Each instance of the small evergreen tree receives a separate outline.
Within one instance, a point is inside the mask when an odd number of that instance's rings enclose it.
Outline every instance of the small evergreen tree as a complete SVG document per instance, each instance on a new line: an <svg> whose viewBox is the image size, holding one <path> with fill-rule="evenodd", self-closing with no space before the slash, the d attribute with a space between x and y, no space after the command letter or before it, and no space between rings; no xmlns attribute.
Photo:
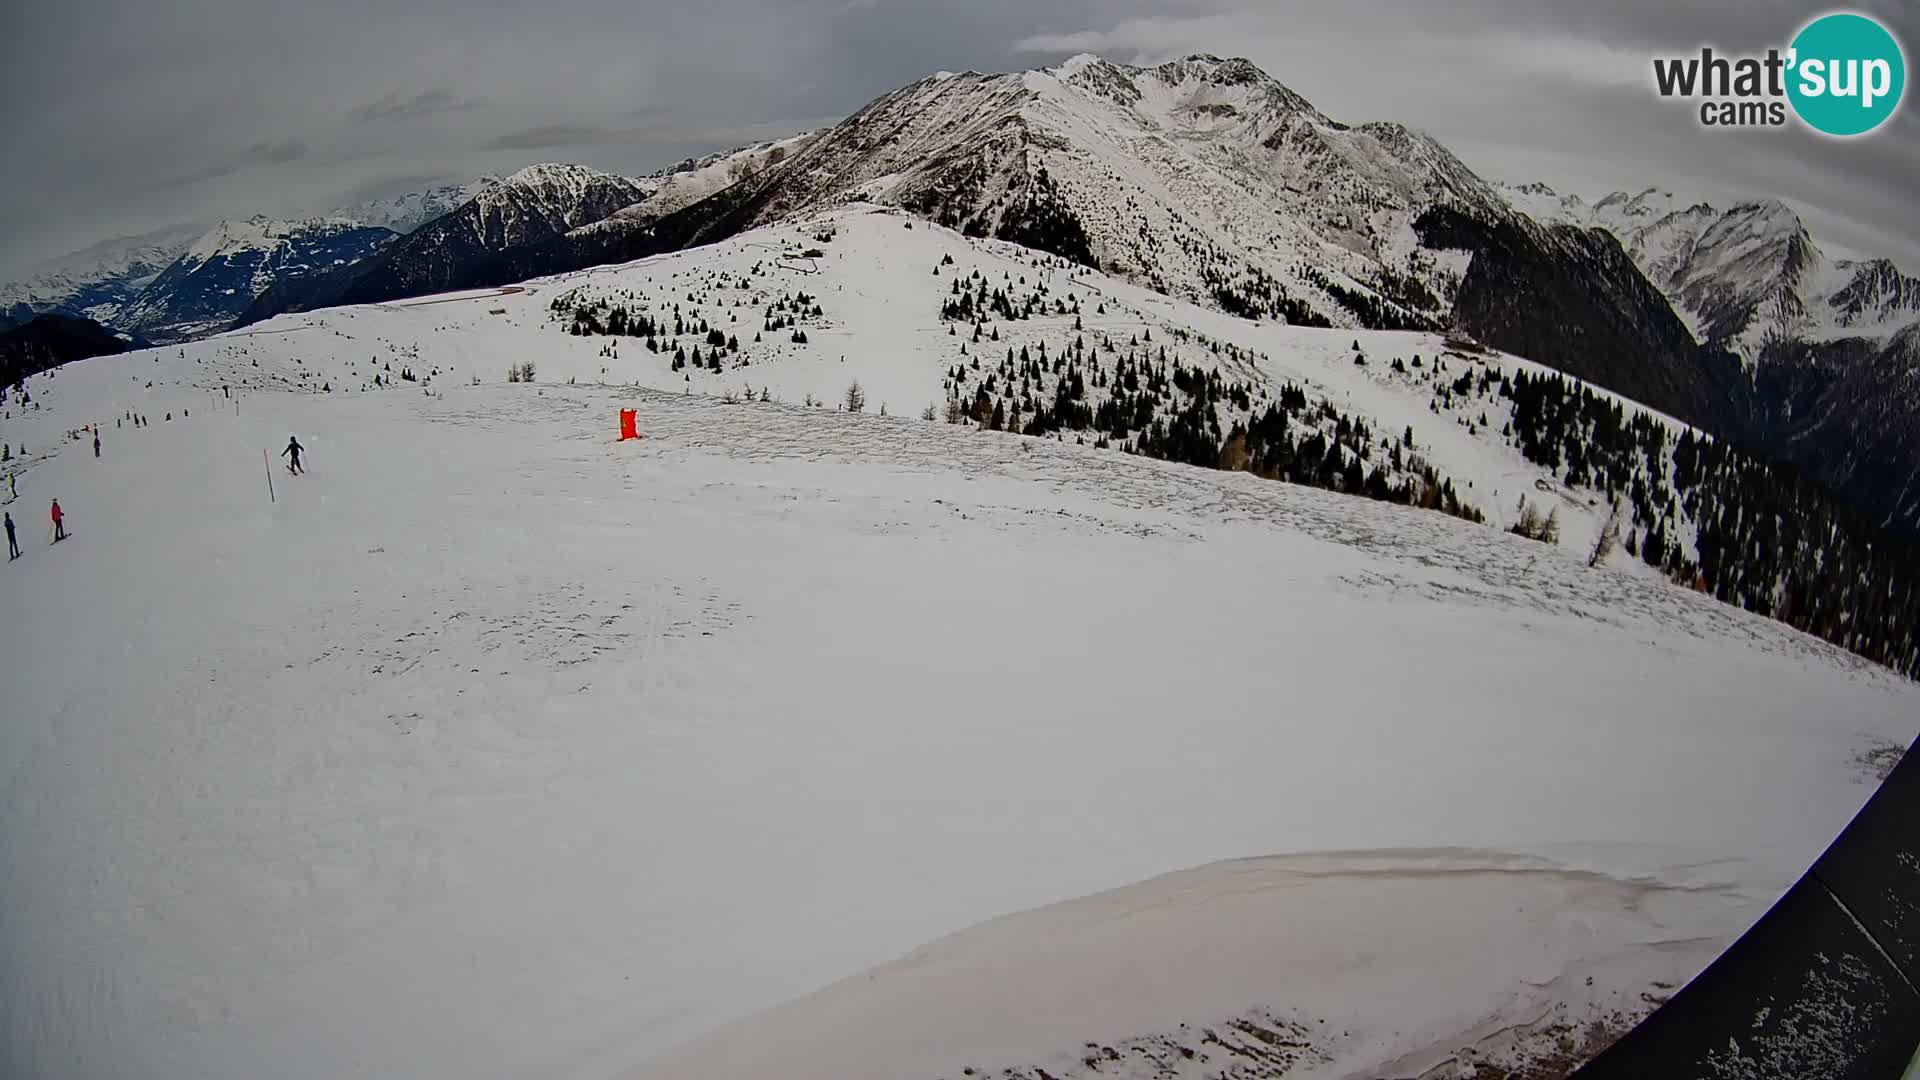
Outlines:
<svg viewBox="0 0 1920 1080"><path fill-rule="evenodd" d="M1519 501L1517 522L1509 529L1515 534L1533 540L1542 539L1542 520L1538 512L1523 495Z"/></svg>
<svg viewBox="0 0 1920 1080"><path fill-rule="evenodd" d="M1608 518L1597 537L1587 563L1588 567L1597 567L1608 557L1619 543L1621 510L1619 503L1615 500Z"/></svg>

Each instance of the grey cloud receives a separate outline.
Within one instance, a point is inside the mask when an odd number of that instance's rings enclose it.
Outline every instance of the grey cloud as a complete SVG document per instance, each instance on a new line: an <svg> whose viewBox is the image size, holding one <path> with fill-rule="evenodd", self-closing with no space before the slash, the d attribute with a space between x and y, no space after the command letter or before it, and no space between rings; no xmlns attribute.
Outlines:
<svg viewBox="0 0 1920 1080"><path fill-rule="evenodd" d="M156 186L164 190L188 187L238 172L241 166L232 162L220 165L205 167L196 171L156 181Z"/></svg>
<svg viewBox="0 0 1920 1080"><path fill-rule="evenodd" d="M258 143L248 149L242 156L243 163L259 163L282 164L298 160L306 156L308 148L304 142L297 140L289 140L275 143Z"/></svg>
<svg viewBox="0 0 1920 1080"><path fill-rule="evenodd" d="M397 197L433 188L462 182L470 178L458 174L442 172L426 172L381 177L358 184L341 193L338 202L342 205L352 205Z"/></svg>
<svg viewBox="0 0 1920 1080"><path fill-rule="evenodd" d="M1351 0L1312 7L1252 0L705 0L695 6L608 0L552 0L535 8L508 0L168 0L65 0L60 4L14 4L0 46L0 99L21 104L11 118L9 169L0 171L0 279L21 262L172 221L317 211L354 201L349 193L417 177L459 181L556 156L615 171L643 172L728 146L814 127L935 69L1019 70L1089 49L1122 60L1151 60L1194 51L1247 56L1337 119L1395 119L1432 132L1481 173L1592 193L1658 184L1689 193L1782 196L1849 245L1900 256L1920 272L1920 241L1905 205L1920 167L1920 112L1912 108L1871 140L1831 144L1794 132L1716 139L1645 90L1644 74L1655 51L1763 47L1789 35L1813 9L1783 0L1445 0ZM1887 19L1920 57L1920 14L1905 0L1851 0L1849 5Z"/></svg>
<svg viewBox="0 0 1920 1080"><path fill-rule="evenodd" d="M296 139L278 142L259 142L247 148L235 157L220 164L206 167L192 172L158 181L158 186L165 188L186 187L234 174L254 165L279 165L297 161L306 156L308 149L304 142Z"/></svg>
<svg viewBox="0 0 1920 1080"><path fill-rule="evenodd" d="M623 137L620 133L611 129L594 125L568 124L545 124L514 131L488 139L481 146L488 150L538 150L564 147L587 146L616 141Z"/></svg>
<svg viewBox="0 0 1920 1080"><path fill-rule="evenodd" d="M350 110L349 117L354 124L362 124L420 118L438 113L453 112L480 107L486 104L486 98L460 98L447 88L435 88L404 98L398 91L392 91L375 101Z"/></svg>

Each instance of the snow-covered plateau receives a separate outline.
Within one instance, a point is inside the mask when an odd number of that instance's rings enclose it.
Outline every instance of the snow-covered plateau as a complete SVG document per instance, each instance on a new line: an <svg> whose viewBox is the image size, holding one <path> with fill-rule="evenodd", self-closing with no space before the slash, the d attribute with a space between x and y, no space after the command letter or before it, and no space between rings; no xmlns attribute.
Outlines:
<svg viewBox="0 0 1920 1080"><path fill-rule="evenodd" d="M1673 585L1632 557L1587 562L1604 510L1502 441L1498 398L1441 407L1433 379L1537 369L1426 334L1321 330L1239 320L1007 245L856 205L680 253L505 289L287 316L202 341L76 363L33 378L0 418L23 553L0 576L0 1075L71 1077L1246 1077L1465 1076L1479 1061L1573 1059L1668 996L1760 916L1872 794L1876 761L1920 731L1916 685L1811 637ZM1490 522L1092 446L945 420L1014 349L1043 399L1067 376L1159 348L1266 401L1291 386L1424 459ZM959 280L1035 300L1032 318L941 319ZM1558 510L1557 546L1502 530L1522 495ZM572 333L621 309L656 335ZM642 440L616 441L619 409L637 409ZM304 476L278 456L292 434L308 451ZM55 497L72 535L46 542Z"/></svg>

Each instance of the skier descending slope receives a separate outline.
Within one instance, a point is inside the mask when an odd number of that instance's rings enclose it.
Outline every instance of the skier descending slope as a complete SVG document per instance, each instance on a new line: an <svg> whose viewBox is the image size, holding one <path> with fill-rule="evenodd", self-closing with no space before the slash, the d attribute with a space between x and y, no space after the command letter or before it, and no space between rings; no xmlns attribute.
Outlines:
<svg viewBox="0 0 1920 1080"><path fill-rule="evenodd" d="M50 514L54 532L53 542L57 542L66 538L66 533L64 527L64 521L65 515L56 497L52 503Z"/></svg>
<svg viewBox="0 0 1920 1080"><path fill-rule="evenodd" d="M283 456L290 457L289 471L297 476L304 472L301 462L301 455L303 450L296 437L290 436L289 444L283 451Z"/></svg>
<svg viewBox="0 0 1920 1080"><path fill-rule="evenodd" d="M16 526L8 511L4 516L4 526L9 548L9 562L22 556L16 536Z"/></svg>

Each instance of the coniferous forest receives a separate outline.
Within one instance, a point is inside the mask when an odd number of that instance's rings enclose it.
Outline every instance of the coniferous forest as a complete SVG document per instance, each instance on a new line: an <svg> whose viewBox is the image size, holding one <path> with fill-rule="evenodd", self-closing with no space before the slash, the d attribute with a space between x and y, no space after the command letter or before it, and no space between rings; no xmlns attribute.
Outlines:
<svg viewBox="0 0 1920 1080"><path fill-rule="evenodd" d="M1485 515L1418 453L1413 432L1387 433L1290 383L1273 392L1252 373L1249 353L1237 346L1196 336L1183 329L1163 329L1163 341L1154 342L1151 327L1122 341L1085 330L1079 299L1052 298L1038 282L1024 292L1026 281L994 283L976 272L955 279L941 312L943 320L972 327L966 347L972 355L946 372L946 420L1037 437L1071 438L1079 443L1203 467L1230 470L1429 509L1482 523ZM1045 342L1000 345L998 329L987 331L985 319L1022 321L1070 315L1075 325L1053 349ZM1249 373L1235 379L1221 372L1238 366Z"/></svg>
<svg viewBox="0 0 1920 1080"><path fill-rule="evenodd" d="M1521 373L1501 388L1513 403L1510 438L1528 460L1562 474L1566 482L1622 499L1626 552L1664 571L1671 578L1734 605L1781 621L1912 677L1920 677L1920 644L1914 633L1920 614L1920 557L1788 468L1687 430L1673 438L1667 424L1559 375Z"/></svg>

